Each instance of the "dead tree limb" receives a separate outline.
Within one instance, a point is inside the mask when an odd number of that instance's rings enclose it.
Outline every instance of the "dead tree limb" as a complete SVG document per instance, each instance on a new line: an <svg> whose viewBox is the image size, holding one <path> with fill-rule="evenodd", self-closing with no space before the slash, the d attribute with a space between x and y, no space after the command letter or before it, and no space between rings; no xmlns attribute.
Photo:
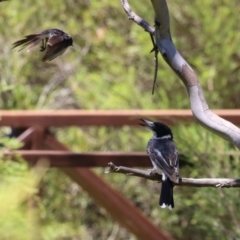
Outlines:
<svg viewBox="0 0 240 240"><path fill-rule="evenodd" d="M150 24L144 20L133 11L132 10L127 0L121 0L121 1L123 8L128 16L129 19L132 20L143 28L143 29L151 34L154 34L155 29Z"/></svg>
<svg viewBox="0 0 240 240"><path fill-rule="evenodd" d="M199 179L193 178L180 178L178 183L173 183L177 186L201 187L206 187L223 188L227 188L240 187L240 179L234 178L197 178ZM109 169L105 172L108 173L117 173L124 174L128 176L135 176L154 181L162 182L162 176L159 174L153 174L149 171L146 171L138 169L134 169L122 166L117 166L110 162L109 165Z"/></svg>

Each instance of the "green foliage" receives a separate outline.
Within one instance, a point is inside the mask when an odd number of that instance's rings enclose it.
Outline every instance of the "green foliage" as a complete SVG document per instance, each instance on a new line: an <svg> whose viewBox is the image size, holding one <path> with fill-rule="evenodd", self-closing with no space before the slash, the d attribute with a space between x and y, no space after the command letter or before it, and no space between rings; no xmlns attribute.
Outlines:
<svg viewBox="0 0 240 240"><path fill-rule="evenodd" d="M43 159L38 162L36 166L29 168L28 164L19 156L16 156L16 161L12 161L11 159L0 154L0 199L1 203L0 208L0 238L4 240L13 239L17 240L40 239L44 240L65 239L79 237L83 239L88 239L89 235L84 226L81 226L81 222L82 218L76 213L74 217L78 220L76 226L61 221L61 213L64 217L65 211L59 211L60 215L56 213L52 214L49 202L51 206L51 196L54 198L58 188L53 183L49 189L54 191L54 196L51 195L51 191L48 192L47 204L44 199L40 198L44 188L44 184L43 177L46 173L48 163ZM2 141L7 149L12 149L13 143L19 142L15 139L6 140ZM54 205L61 208L63 202L53 198ZM66 186L66 178L63 179L61 187ZM57 217L60 221L56 221ZM43 182L39 184L41 180ZM39 196L39 190L41 193Z"/></svg>
<svg viewBox="0 0 240 240"><path fill-rule="evenodd" d="M189 108L187 93L178 78L160 58L158 84L153 97L151 94L154 67L153 54L148 54L152 47L149 35L134 23L128 20L118 1L81 1L69 0L65 2L57 0L39 1L33 0L13 1L0 3L0 46L0 70L1 74L0 89L0 109L7 109L178 109ZM132 235L122 228L78 186L57 169L51 169L43 176L41 188L42 196L38 199L39 211L33 213L31 227L26 216L26 200L37 191L37 184L42 175L34 178L24 162L0 162L0 177L4 178L4 186L8 186L8 194L3 195L0 188L0 199L11 207L16 206L7 217L9 221L5 221L0 207L1 226L0 233L1 239L19 239L14 236L21 236L25 239L31 238L31 234L38 233L40 239L135 239ZM213 108L239 108L240 103L239 92L239 53L238 49L240 40L239 25L239 0L203 1L194 0L190 1L177 0L168 2L171 18L171 29L174 42L179 50L196 71L202 84L209 106ZM171 212L158 207L160 184L136 178L104 173L104 169L95 169L96 172L144 211L147 216L159 226L172 234L175 239L231 239L240 236L238 225L239 194L237 189L223 189L175 187L176 208ZM194 166L181 167L181 177L239 177L239 152L226 142L196 124L186 125L179 123L173 130L178 149L187 156L187 161ZM106 128L81 128L54 129L56 137L75 151L144 151L150 134L143 129L126 127L120 129ZM65 54L51 62L44 63L40 61L41 52L28 53L24 50L20 52L11 49L11 44L27 35L53 27L58 27L71 34L74 40L73 47L68 49ZM132 8L147 21L153 24L153 12L150 2L132 1ZM0 143L13 148L19 147L18 142L12 139L10 146L7 138L1 139ZM6 232L18 235L5 236ZM5 231L11 227L17 231ZM15 200L11 199L13 193Z"/></svg>
<svg viewBox="0 0 240 240"><path fill-rule="evenodd" d="M182 0L172 1L172 13L174 33L174 40L180 50L194 68L198 74L200 81L203 86L208 103L213 108L239 108L239 95L240 87L238 83L240 74L239 61L239 42L240 38L239 25L240 16L239 11L240 2L236 0L232 1L223 0L217 3L213 1L209 0L200 1L194 0L187 4L183 4ZM182 6L179 12L179 10L179 6Z"/></svg>
<svg viewBox="0 0 240 240"><path fill-rule="evenodd" d="M10 239L22 240L33 239L36 233L36 229L38 225L38 211L35 209L29 206L29 202L37 201L37 197L35 195L38 191L38 185L40 180L46 171L46 165L43 161L30 170L25 162L21 158L17 161L13 161L9 159L1 157L0 160L0 199L1 203L0 208L0 233L1 239L5 240Z"/></svg>

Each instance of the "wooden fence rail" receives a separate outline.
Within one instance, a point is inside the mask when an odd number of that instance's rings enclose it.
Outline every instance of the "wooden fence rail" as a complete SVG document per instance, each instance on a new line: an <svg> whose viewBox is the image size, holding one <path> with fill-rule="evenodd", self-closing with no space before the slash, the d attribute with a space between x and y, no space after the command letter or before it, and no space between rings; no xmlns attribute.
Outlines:
<svg viewBox="0 0 240 240"><path fill-rule="evenodd" d="M0 113L0 126L21 127L28 127L36 125L39 125L45 128L50 127L82 126L112 126L117 127L125 125L133 126L138 124L140 118L146 118L164 121L166 124L173 125L182 122L188 123L194 121L194 119L190 110L64 110L30 111L20 110L12 111L2 110ZM215 113L229 121L237 125L240 125L240 110L214 110Z"/></svg>

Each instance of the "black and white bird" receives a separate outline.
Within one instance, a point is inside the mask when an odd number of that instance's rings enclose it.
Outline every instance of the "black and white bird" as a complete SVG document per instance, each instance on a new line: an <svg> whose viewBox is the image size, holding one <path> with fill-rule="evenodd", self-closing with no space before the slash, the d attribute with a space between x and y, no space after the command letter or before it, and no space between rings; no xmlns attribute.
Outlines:
<svg viewBox="0 0 240 240"><path fill-rule="evenodd" d="M163 123L159 122L153 122L143 119L139 119L144 122L139 124L149 129L153 132L153 137L149 141L147 147L147 152L151 160L153 166L152 173L158 173L158 174L162 173L162 187L159 201L159 205L163 208L167 207L173 210L174 206L173 192L174 182L178 184L179 178L179 162L178 153L175 144L173 140L173 135L171 130L168 126Z"/></svg>
<svg viewBox="0 0 240 240"><path fill-rule="evenodd" d="M72 46L73 42L72 37L66 33L59 29L55 28L51 29L49 29L37 34L33 34L25 36L25 39L20 40L14 43L13 44L13 49L17 47L22 46L22 47L19 51L26 47L28 52L38 45L41 44L40 51L42 52L46 50L46 52L42 59L42 61L50 61L57 57L58 56L63 54L69 46Z"/></svg>

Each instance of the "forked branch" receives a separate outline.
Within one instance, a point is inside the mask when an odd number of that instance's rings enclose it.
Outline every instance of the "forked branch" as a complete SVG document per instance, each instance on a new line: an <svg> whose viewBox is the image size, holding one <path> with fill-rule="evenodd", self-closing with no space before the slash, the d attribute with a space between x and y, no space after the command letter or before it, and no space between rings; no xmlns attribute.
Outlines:
<svg viewBox="0 0 240 240"><path fill-rule="evenodd" d="M158 71L158 50L156 44L155 44L153 36L155 32L155 28L150 25L149 23L144 20L133 11L129 5L127 0L121 0L121 1L123 8L128 16L129 19L133 21L139 25L146 31L150 33L150 36L153 44L153 48L150 52L154 52L154 61L155 65L154 66L154 77L152 91L152 96L154 93L154 91L156 83Z"/></svg>

